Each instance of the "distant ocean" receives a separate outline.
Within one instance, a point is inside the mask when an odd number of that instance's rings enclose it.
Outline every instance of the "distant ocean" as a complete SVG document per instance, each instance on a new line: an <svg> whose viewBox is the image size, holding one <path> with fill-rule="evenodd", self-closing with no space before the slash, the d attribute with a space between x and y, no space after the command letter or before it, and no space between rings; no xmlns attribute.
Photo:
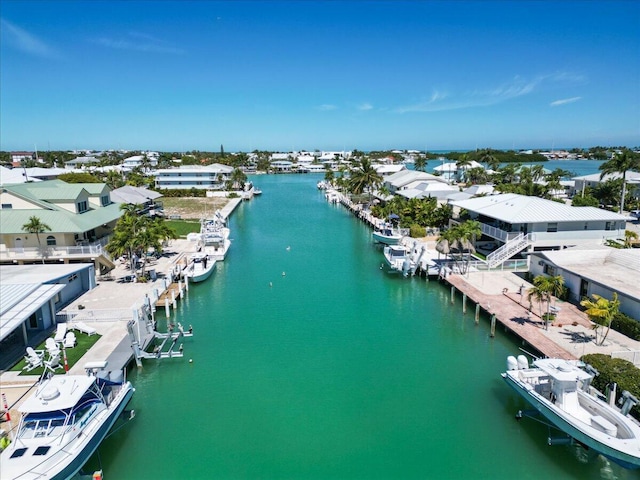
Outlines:
<svg viewBox="0 0 640 480"><path fill-rule="evenodd" d="M552 171L556 169L562 169L571 172L570 178L578 176L591 175L589 174L599 173L599 168L603 161L599 160L552 160L544 162L524 162L529 165L542 165L544 168ZM433 169L442 163L434 159L427 162L427 172L433 173ZM501 164L502 166L506 164Z"/></svg>

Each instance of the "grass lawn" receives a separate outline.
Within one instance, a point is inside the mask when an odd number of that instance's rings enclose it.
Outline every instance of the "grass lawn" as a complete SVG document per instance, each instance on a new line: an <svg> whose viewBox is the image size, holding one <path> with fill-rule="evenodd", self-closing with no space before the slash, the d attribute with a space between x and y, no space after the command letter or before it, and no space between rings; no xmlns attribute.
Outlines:
<svg viewBox="0 0 640 480"><path fill-rule="evenodd" d="M90 348L98 341L101 336L96 334L90 336L81 332L75 331L77 343L75 347L66 349L67 362L69 368L73 367ZM27 372L22 370L26 363L24 358L11 369L11 371L22 371L21 374L30 375L40 375L44 372L44 367L39 367ZM48 357L46 351L45 342L43 342L33 349L38 350L45 350L45 361ZM64 374L65 372L64 368L55 370L55 374ZM64 365L64 358L61 353L60 365Z"/></svg>
<svg viewBox="0 0 640 480"><path fill-rule="evenodd" d="M186 237L190 233L196 233L200 232L200 225L201 225L199 221L177 220L165 220L166 225L175 230L179 238L180 237Z"/></svg>

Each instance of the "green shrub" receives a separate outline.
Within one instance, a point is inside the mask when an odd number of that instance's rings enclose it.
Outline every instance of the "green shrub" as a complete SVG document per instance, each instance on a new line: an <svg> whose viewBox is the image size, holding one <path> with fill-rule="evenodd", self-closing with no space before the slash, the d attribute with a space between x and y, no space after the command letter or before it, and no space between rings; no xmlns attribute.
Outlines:
<svg viewBox="0 0 640 480"><path fill-rule="evenodd" d="M426 236L426 228L417 224L414 224L410 225L410 237L415 238L421 238Z"/></svg>
<svg viewBox="0 0 640 480"><path fill-rule="evenodd" d="M604 354L589 354L581 357L582 361L589 364L598 370L599 375L594 378L592 385L601 392L606 393L607 385L613 382L617 383L617 388L616 401L621 397L621 393L625 390L637 397L640 397L640 369L636 368L633 363L623 359L617 358L612 358L608 355ZM631 410L631 415L637 419L640 419L640 405L635 405Z"/></svg>
<svg viewBox="0 0 640 480"><path fill-rule="evenodd" d="M640 340L640 322L620 312L617 312L611 324L611 328L619 332L632 339L636 340Z"/></svg>

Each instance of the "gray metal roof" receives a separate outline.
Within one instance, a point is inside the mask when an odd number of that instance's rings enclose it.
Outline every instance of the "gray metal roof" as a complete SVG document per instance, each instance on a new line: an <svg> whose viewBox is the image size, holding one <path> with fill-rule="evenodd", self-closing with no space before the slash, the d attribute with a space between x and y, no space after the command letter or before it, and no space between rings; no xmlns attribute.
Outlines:
<svg viewBox="0 0 640 480"><path fill-rule="evenodd" d="M500 194L451 202L451 204L470 211L513 224L530 223L589 221L613 221L628 220L628 217L609 211L593 207L574 207L562 203L531 196L515 194Z"/></svg>
<svg viewBox="0 0 640 480"><path fill-rule="evenodd" d="M618 292L640 300L640 287L635 279L640 278L640 249L618 249L601 246L586 248L575 247L557 251L534 252L534 255L545 258L563 269L593 282L610 287Z"/></svg>
<svg viewBox="0 0 640 480"><path fill-rule="evenodd" d="M23 322L31 315L52 299L55 295L66 286L63 284L47 284L43 285L33 284L0 284L0 341L13 332Z"/></svg>
<svg viewBox="0 0 640 480"><path fill-rule="evenodd" d="M135 204L144 204L152 200L162 197L162 194L145 188L126 185L110 192L111 198L112 201L120 203Z"/></svg>

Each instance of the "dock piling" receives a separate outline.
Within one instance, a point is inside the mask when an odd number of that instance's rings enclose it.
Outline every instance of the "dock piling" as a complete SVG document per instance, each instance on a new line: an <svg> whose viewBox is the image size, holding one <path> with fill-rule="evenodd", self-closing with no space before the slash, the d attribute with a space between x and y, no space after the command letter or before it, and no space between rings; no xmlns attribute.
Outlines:
<svg viewBox="0 0 640 480"><path fill-rule="evenodd" d="M452 305L454 303L455 295L455 286L452 286L451 289L451 301Z"/></svg>
<svg viewBox="0 0 640 480"><path fill-rule="evenodd" d="M462 306L463 314L466 313L466 307L467 297L466 293L463 293L462 300Z"/></svg>
<svg viewBox="0 0 640 480"><path fill-rule="evenodd" d="M480 304L478 303L476 304L475 315L475 323L478 324L479 324L480 306Z"/></svg>
<svg viewBox="0 0 640 480"><path fill-rule="evenodd" d="M170 316L170 307L169 300L168 296L166 297L165 298L165 313L167 318L171 317Z"/></svg>
<svg viewBox="0 0 640 480"><path fill-rule="evenodd" d="M492 314L491 319L491 326L490 335L491 337L495 337L496 316L495 314Z"/></svg>

